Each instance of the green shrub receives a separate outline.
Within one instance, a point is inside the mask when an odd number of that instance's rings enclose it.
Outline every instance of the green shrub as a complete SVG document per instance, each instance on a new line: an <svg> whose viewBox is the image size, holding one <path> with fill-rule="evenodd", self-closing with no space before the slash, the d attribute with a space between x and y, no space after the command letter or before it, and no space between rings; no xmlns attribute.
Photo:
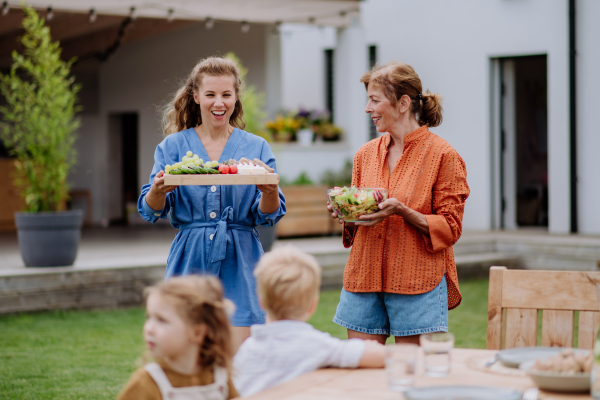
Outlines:
<svg viewBox="0 0 600 400"><path fill-rule="evenodd" d="M329 169L325 171L321 180L322 183L330 188L338 186L341 187L346 186L350 186L352 179L353 161L348 158L344 164L341 170L337 171L329 170Z"/></svg>
<svg viewBox="0 0 600 400"><path fill-rule="evenodd" d="M290 184L298 186L306 185L304 186L313 185L314 185L314 182L313 182L305 171L302 171L298 177Z"/></svg>
<svg viewBox="0 0 600 400"><path fill-rule="evenodd" d="M60 59L61 50L58 42L52 42L49 28L32 8L28 7L24 9L23 25L25 33L21 40L25 49L22 55L14 51L12 55L13 63L9 73L0 75L0 91L6 99L6 105L0 107L3 120L0 124L0 138L16 158L15 164L16 168L15 183L26 204L26 211L32 212L60 210L67 199L69 187L67 181L68 173L75 162L75 132L79 125L79 120L74 116L78 110L76 102L79 85L74 84L74 78L69 74L73 60L65 62Z"/></svg>
<svg viewBox="0 0 600 400"><path fill-rule="evenodd" d="M233 52L229 52L224 56L233 61L237 66L240 71L241 78L244 87L241 94L241 99L244 111L243 118L246 125L245 130L256 135L264 138L271 143L272 137L269 132L265 130L263 122L265 119L267 114L264 110L265 102L265 95L263 92L259 92L254 85L246 85L246 77L248 69L244 67L240 60Z"/></svg>

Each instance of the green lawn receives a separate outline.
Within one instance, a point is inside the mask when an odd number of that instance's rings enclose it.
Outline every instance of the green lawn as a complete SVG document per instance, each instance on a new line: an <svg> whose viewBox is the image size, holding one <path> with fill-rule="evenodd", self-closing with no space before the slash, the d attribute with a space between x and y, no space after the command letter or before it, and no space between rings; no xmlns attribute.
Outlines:
<svg viewBox="0 0 600 400"><path fill-rule="evenodd" d="M53 312L0 317L0 399L113 399L128 379L144 351L141 332L144 319L144 309L134 309L85 312L81 311ZM487 280L461 282L462 305L449 313L450 330L456 334L456 347L485 348L487 302ZM340 338L346 338L346 330L331 322L339 297L339 289L322 292L318 311L309 321L318 328Z"/></svg>

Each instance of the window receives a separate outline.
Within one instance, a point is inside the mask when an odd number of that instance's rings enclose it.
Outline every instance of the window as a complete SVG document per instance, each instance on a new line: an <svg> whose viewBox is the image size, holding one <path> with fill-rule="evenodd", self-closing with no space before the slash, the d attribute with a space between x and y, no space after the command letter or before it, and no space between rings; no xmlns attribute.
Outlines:
<svg viewBox="0 0 600 400"><path fill-rule="evenodd" d="M369 67L370 69L374 67L376 65L377 61L377 47L376 45L372 45L368 47L368 53ZM370 117L370 115L368 115L369 121L369 136L370 140L374 139L378 137L378 132L375 125L372 121Z"/></svg>
<svg viewBox="0 0 600 400"><path fill-rule="evenodd" d="M325 105L330 114L330 119L333 123L334 119L334 58L334 49L326 49L325 52L325 97Z"/></svg>

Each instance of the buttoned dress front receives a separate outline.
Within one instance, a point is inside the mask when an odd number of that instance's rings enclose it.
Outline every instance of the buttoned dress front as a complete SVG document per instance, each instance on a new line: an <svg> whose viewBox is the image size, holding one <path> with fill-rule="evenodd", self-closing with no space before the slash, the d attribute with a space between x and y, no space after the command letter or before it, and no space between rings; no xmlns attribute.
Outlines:
<svg viewBox="0 0 600 400"><path fill-rule="evenodd" d="M161 210L154 210L146 203L146 196L152 185L155 175L167 165L178 163L189 150L207 162L209 158L202 143L194 129L191 128L168 136L156 148L154 165L148 184L143 186L138 202L138 211L144 219L153 223L168 216L173 227L179 229L171 246L168 258L165 279L172 276L194 274L210 274L219 277L223 283L226 297L235 303L236 311L232 319L233 326L247 326L264 323L264 313L259 306L255 290L254 268L263 251L255 226L272 226L286 214L285 198L279 189L280 206L274 213L266 214L260 211L259 204L262 194L255 185L180 186L166 195L166 206ZM235 127L229 138L219 160L247 158L251 159L258 158L276 170L275 158L266 140Z"/></svg>

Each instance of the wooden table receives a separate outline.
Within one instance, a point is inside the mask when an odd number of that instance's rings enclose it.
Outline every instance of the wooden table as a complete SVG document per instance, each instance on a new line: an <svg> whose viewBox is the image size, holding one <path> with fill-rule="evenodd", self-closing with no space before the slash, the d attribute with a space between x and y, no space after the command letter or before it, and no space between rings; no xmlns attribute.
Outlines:
<svg viewBox="0 0 600 400"><path fill-rule="evenodd" d="M347 399L354 400L362 399L385 400L401 400L402 396L387 389L387 383L384 369L322 369L301 376L291 381L267 390L248 398L254 400L328 400ZM475 370L466 365L468 358L492 358L497 351L493 350L455 349L452 352L452 362L451 373L446 378L430 378L423 376L422 371L417 375L416 386L463 385L513 388L522 391L535 386L529 377L516 377ZM589 394L568 394L540 391L538 399L542 400L585 399L592 399ZM423 362L418 362L421 367Z"/></svg>

